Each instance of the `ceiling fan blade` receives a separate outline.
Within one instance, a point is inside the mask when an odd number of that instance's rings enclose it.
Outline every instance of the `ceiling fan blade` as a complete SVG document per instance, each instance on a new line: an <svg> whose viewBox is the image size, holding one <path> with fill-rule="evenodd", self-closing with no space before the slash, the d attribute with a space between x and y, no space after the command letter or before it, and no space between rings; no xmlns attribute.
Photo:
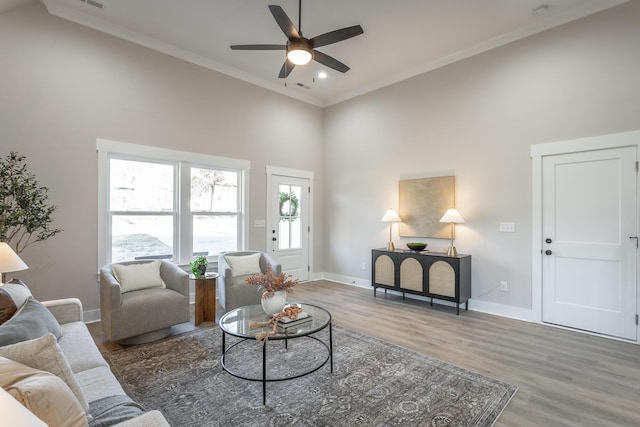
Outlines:
<svg viewBox="0 0 640 427"><path fill-rule="evenodd" d="M335 70L344 73L346 72L351 68L346 65L332 57L314 49L313 54L313 59L318 62L326 66Z"/></svg>
<svg viewBox="0 0 640 427"><path fill-rule="evenodd" d="M274 18L279 26L283 32L287 37L291 41L301 39L297 29L284 11L280 6L276 5L268 5L269 8Z"/></svg>
<svg viewBox="0 0 640 427"><path fill-rule="evenodd" d="M229 47L233 50L286 50L286 45L264 44L254 44L252 45L232 45Z"/></svg>
<svg viewBox="0 0 640 427"><path fill-rule="evenodd" d="M287 78L288 76L295 67L295 64L290 61L287 58L283 64L278 77L281 78Z"/></svg>
<svg viewBox="0 0 640 427"><path fill-rule="evenodd" d="M360 25L356 25L329 32L315 37L310 40L313 47L320 47L339 42L359 35L365 33Z"/></svg>

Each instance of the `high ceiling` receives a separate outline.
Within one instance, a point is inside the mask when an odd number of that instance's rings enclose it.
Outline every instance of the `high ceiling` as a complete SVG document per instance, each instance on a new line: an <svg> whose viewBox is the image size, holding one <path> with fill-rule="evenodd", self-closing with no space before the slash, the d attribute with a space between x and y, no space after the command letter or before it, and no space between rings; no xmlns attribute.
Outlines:
<svg viewBox="0 0 640 427"><path fill-rule="evenodd" d="M364 30L363 35L318 49L352 68L344 74L331 70L315 62L295 68L287 79L279 79L278 74L284 60L284 51L233 51L229 46L233 44L285 44L286 38L276 23L268 8L269 4L279 4L298 27L298 0L41 0L52 14L212 69L319 106L327 106L450 63L620 4L629 0L308 0L302 0L302 33L309 38L340 28L360 24ZM31 1L27 0L0 0L0 12ZM317 73L324 70L328 73L326 79L318 79ZM535 12L542 4L548 7Z"/></svg>

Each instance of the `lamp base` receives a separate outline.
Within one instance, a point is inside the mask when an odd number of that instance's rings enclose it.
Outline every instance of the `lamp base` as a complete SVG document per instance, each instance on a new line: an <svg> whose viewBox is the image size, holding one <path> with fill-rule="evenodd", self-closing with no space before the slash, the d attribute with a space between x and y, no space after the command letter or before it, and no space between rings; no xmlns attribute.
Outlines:
<svg viewBox="0 0 640 427"><path fill-rule="evenodd" d="M453 257L458 256L458 253L455 247L455 246L452 245L448 248L447 255Z"/></svg>
<svg viewBox="0 0 640 427"><path fill-rule="evenodd" d="M389 241L386 248L387 251L395 251L395 247L392 241Z"/></svg>

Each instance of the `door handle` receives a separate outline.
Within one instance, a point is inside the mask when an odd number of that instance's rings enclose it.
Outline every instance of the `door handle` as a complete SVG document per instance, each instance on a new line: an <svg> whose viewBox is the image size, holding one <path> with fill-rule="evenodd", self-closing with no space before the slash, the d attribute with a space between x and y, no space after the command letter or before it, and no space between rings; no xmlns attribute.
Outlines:
<svg viewBox="0 0 640 427"><path fill-rule="evenodd" d="M545 242L548 244L552 243L552 239L551 238L547 238L546 237Z"/></svg>
<svg viewBox="0 0 640 427"><path fill-rule="evenodd" d="M547 255L551 255L552 253L552 251L550 250L546 250L545 253Z"/></svg>
<svg viewBox="0 0 640 427"><path fill-rule="evenodd" d="M638 240L638 236L631 236L628 238L633 239L635 239L636 244L636 248L638 248L639 243Z"/></svg>
<svg viewBox="0 0 640 427"><path fill-rule="evenodd" d="M272 237L272 241L277 241L277 238L276 237Z"/></svg>

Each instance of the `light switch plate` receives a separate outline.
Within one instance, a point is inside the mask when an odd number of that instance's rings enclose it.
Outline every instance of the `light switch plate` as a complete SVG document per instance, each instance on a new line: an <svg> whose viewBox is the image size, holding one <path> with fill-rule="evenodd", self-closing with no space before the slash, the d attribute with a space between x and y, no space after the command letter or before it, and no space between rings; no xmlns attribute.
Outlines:
<svg viewBox="0 0 640 427"><path fill-rule="evenodd" d="M505 232L514 233L515 231L515 223L513 222L501 222L500 225L499 230L500 228L500 232Z"/></svg>

